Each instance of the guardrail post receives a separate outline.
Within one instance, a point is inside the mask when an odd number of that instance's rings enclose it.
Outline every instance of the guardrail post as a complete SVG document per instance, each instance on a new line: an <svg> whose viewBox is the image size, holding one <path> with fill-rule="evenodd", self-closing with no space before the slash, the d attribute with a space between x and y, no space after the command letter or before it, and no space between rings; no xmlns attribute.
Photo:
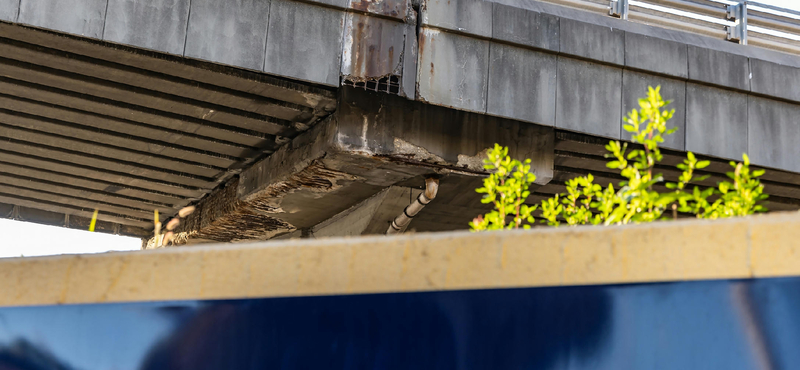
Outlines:
<svg viewBox="0 0 800 370"><path fill-rule="evenodd" d="M610 6L609 15L615 17L627 20L628 18L629 4L629 0L610 0Z"/></svg>
<svg viewBox="0 0 800 370"><path fill-rule="evenodd" d="M743 45L747 45L747 3L743 1L738 4L727 6L727 18L736 23L732 26L726 26L727 32L727 40L731 41L735 41Z"/></svg>

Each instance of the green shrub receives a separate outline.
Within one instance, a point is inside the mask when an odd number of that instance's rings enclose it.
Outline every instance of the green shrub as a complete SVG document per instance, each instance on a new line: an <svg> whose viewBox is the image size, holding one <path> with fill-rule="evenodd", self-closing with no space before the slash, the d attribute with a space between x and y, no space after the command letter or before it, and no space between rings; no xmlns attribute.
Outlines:
<svg viewBox="0 0 800 370"><path fill-rule="evenodd" d="M523 227L527 229L535 221L532 214L536 207L522 204L530 194L529 187L535 180L536 176L530 172L530 158L522 162L511 159L508 155L508 148L496 144L494 148L488 151L487 157L484 161L484 168L490 171L490 176L483 180L484 186L475 191L484 194L482 203L492 203L496 209L475 219L469 224L474 231L510 229ZM506 221L511 216L511 222Z"/></svg>
<svg viewBox="0 0 800 370"><path fill-rule="evenodd" d="M655 167L663 158L659 146L667 135L674 133L678 128L667 129L667 124L675 110L663 110L670 102L662 100L659 88L650 87L646 97L639 100L640 109L631 111L625 118L624 130L632 133L632 141L642 146L638 149L628 150L628 145L613 140L605 147L609 151L607 167L618 170L624 179L617 190L613 184L603 187L595 183L591 174L569 180L566 184L566 192L541 201L541 221L551 226L568 225L608 225L651 222L665 218L666 211L671 208L675 218L677 212L693 213L699 218L712 219L747 215L767 210L761 203L767 197L758 178L764 174L764 170L750 171L748 157L744 153L742 163L730 162L734 169L726 175L734 182L722 181L717 187L701 190L695 186L689 191L689 183L703 181L708 176L694 177L694 171L711 165L709 161L699 161L692 152L687 152L687 159L677 166L682 172L677 183L665 182L662 174L655 172ZM484 194L483 203L494 203L495 210L477 218L470 225L473 231L528 227L535 222L532 214L538 207L523 204L530 193L528 189L536 178L530 171L529 159L523 163L509 158L507 148L495 144L483 165L491 174L477 191ZM659 192L653 188L661 183L671 191ZM505 222L510 215L513 222Z"/></svg>

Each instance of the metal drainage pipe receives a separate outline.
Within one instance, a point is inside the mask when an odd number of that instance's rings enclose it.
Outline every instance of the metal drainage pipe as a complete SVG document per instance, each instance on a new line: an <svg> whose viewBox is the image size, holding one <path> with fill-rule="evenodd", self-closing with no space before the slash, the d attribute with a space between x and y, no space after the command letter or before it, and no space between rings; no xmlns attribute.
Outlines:
<svg viewBox="0 0 800 370"><path fill-rule="evenodd" d="M393 220L386 232L387 235L402 233L414 217L427 205L435 198L438 192L439 180L435 178L426 178L426 190L418 196L415 200L404 209L402 213Z"/></svg>

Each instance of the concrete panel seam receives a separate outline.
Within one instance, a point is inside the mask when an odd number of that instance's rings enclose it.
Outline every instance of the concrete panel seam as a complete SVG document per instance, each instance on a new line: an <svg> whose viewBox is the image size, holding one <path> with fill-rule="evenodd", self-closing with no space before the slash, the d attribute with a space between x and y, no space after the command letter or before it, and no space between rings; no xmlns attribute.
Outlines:
<svg viewBox="0 0 800 370"><path fill-rule="evenodd" d="M292 0L290 1L302 3L309 5L317 6L327 8L333 9L341 11L345 11L348 9L346 8L334 5L329 3L325 3L313 0Z"/></svg>
<svg viewBox="0 0 800 370"><path fill-rule="evenodd" d="M487 115L489 108L489 90L490 82L489 84L490 73L492 61L491 57L492 53L492 46L490 41L487 53L486 74L486 79L484 95L486 99L486 103L484 106L483 113Z"/></svg>
<svg viewBox="0 0 800 370"><path fill-rule="evenodd" d="M619 138L622 139L623 137L623 126L627 113L624 108L625 104L624 91L624 85L625 69L623 68L622 72L622 77L620 80L620 91L621 91L620 95L623 99L620 99L620 115L621 121L619 125Z"/></svg>
<svg viewBox="0 0 800 370"><path fill-rule="evenodd" d="M187 19L185 30L183 48L181 55L185 56L186 54L186 47L188 38L189 30L189 26L191 18L192 8L192 0L188 0L188 4Z"/></svg>
<svg viewBox="0 0 800 370"><path fill-rule="evenodd" d="M111 0L106 0L106 5L104 15L104 19L103 26L100 38L103 40L105 39L105 27L108 20L108 16L107 18L108 13L109 1ZM21 1L23 0L19 0Z"/></svg>
<svg viewBox="0 0 800 370"><path fill-rule="evenodd" d="M265 39L264 43L263 54L264 58L263 59L261 71L266 73L267 60L266 56L269 39L269 27L273 11L272 7L274 3L272 0L269 0L269 7L268 5L269 12L266 20L267 24L265 35Z"/></svg>
<svg viewBox="0 0 800 370"><path fill-rule="evenodd" d="M462 31L453 30L449 28L433 25L425 24L420 26L421 28L457 35L464 36L475 39L493 42L498 41L490 37L484 36ZM516 45L518 44L512 43L510 43ZM518 45L521 46L525 45Z"/></svg>
<svg viewBox="0 0 800 370"><path fill-rule="evenodd" d="M686 112L687 112L689 101L688 96L688 92L689 84L685 82L684 87L684 107L682 107L685 113ZM688 129L687 115L685 115L684 120L684 129L682 135L683 135L684 143L684 149L686 149L686 144Z"/></svg>
<svg viewBox="0 0 800 370"><path fill-rule="evenodd" d="M347 23L348 15L345 9L345 13L342 19L342 28L340 38L341 50L339 54L338 60L338 64L336 70L339 71L339 80L338 85L341 85L342 81L342 73L343 53L341 52L345 46L345 37L347 30Z"/></svg>
<svg viewBox="0 0 800 370"><path fill-rule="evenodd" d="M559 95L559 85L560 84L556 83L555 90L556 97L554 105L554 112L556 112L556 115L559 110L559 99L557 98ZM558 65L560 62L560 54L556 56L556 81L559 81L560 76L559 75L559 70ZM553 127L557 127L557 122L555 118L554 116ZM560 23L559 26L560 28Z"/></svg>

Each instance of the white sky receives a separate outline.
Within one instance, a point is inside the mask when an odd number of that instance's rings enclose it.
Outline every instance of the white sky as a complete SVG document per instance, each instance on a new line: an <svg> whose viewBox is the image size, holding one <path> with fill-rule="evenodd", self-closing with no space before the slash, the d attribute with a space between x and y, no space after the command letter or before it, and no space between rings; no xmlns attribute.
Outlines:
<svg viewBox="0 0 800 370"><path fill-rule="evenodd" d="M800 0L757 0L761 3L768 4L785 8L790 9L800 10Z"/></svg>
<svg viewBox="0 0 800 370"><path fill-rule="evenodd" d="M43 255L85 253L98 253L113 250L138 250L142 247L139 239L85 231L69 229L59 227L39 225L31 223L0 219L0 257L38 256ZM759 2L796 10L800 10L800 0L760 0Z"/></svg>
<svg viewBox="0 0 800 370"><path fill-rule="evenodd" d="M27 222L0 219L0 258L7 257L34 256L60 254L93 253L106 252L112 250L139 250L141 246L141 239L118 236L96 232L92 233L85 231L53 226L48 226Z"/></svg>

